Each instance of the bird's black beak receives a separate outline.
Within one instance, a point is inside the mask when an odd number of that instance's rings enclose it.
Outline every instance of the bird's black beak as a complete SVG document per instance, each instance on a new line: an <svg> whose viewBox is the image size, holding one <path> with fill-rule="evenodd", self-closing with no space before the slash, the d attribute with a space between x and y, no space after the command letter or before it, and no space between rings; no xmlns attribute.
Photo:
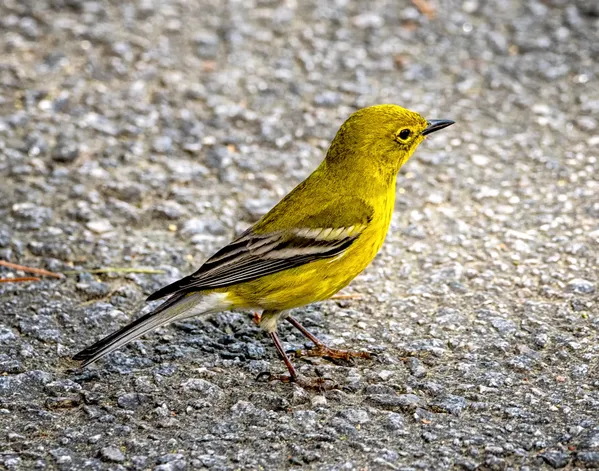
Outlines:
<svg viewBox="0 0 599 471"><path fill-rule="evenodd" d="M454 121L450 120L445 120L428 120L427 122L428 126L422 131L421 135L427 135L447 127L455 123Z"/></svg>

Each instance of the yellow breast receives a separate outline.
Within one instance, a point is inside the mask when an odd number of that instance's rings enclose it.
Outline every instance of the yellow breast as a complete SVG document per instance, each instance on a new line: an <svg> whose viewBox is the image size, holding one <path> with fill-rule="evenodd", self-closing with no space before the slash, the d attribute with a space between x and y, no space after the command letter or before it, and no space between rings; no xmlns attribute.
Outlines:
<svg viewBox="0 0 599 471"><path fill-rule="evenodd" d="M395 185L391 185L390 192L374 204L376 210L369 225L347 250L335 258L316 261L291 269L270 275L245 283L225 288L235 308L272 310L281 311L327 299L346 286L370 264L380 249L386 236L393 212L395 192Z"/></svg>

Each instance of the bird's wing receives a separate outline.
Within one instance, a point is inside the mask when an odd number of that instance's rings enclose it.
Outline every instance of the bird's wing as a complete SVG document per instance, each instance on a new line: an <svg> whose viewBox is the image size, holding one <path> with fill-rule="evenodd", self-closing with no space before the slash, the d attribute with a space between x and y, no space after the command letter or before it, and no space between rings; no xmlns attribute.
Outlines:
<svg viewBox="0 0 599 471"><path fill-rule="evenodd" d="M149 301L176 293L221 288L250 281L265 276L300 266L313 261L335 257L349 248L365 229L371 215L369 206L360 212L360 217L342 220L341 227L332 227L331 214L341 208L329 205L316 214L303 218L293 225L294 229L282 229L270 231L263 231L258 224L247 231L212 256L194 273L161 289L148 297ZM353 205L354 209L359 206Z"/></svg>
<svg viewBox="0 0 599 471"><path fill-rule="evenodd" d="M351 226L333 229L329 228L304 228L261 234L255 234L250 230L220 250L204 263L200 269L193 274L163 288L150 296L148 300L158 299L164 296L184 291L194 291L221 288L246 282L305 264L316 260L330 258L341 254L359 237L365 226L360 224Z"/></svg>

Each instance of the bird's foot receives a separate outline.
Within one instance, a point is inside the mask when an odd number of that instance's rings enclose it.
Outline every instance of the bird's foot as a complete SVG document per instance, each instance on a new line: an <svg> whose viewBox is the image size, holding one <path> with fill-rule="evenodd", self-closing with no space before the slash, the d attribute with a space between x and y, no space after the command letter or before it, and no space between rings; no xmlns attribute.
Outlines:
<svg viewBox="0 0 599 471"><path fill-rule="evenodd" d="M334 381L329 378L324 377L308 378L301 376L293 377L289 375L275 375L268 372L261 372L256 378L257 381L262 381L266 382L279 381L285 383L292 383L306 389L328 390L335 387Z"/></svg>
<svg viewBox="0 0 599 471"><path fill-rule="evenodd" d="M265 371L258 374L255 381L267 382L274 381L280 381L285 383L289 383L297 381L297 377L293 377L289 375L275 375L267 371Z"/></svg>
<svg viewBox="0 0 599 471"><path fill-rule="evenodd" d="M296 357L322 357L334 359L340 359L348 361L354 358L358 358L369 359L373 357L372 353L364 351L351 351L334 349L322 344L319 344L311 349L305 350L294 350L293 352Z"/></svg>

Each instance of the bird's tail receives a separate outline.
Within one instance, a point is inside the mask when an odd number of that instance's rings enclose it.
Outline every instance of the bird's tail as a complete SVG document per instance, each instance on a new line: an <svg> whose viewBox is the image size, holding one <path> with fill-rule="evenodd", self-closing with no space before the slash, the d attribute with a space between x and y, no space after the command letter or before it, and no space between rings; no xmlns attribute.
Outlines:
<svg viewBox="0 0 599 471"><path fill-rule="evenodd" d="M205 314L222 311L230 307L230 303L227 302L225 293L177 293L151 312L137 319L121 329L109 335L74 355L72 359L83 362L80 366L84 367L96 361L104 356L138 338L148 332L173 321L201 314Z"/></svg>

